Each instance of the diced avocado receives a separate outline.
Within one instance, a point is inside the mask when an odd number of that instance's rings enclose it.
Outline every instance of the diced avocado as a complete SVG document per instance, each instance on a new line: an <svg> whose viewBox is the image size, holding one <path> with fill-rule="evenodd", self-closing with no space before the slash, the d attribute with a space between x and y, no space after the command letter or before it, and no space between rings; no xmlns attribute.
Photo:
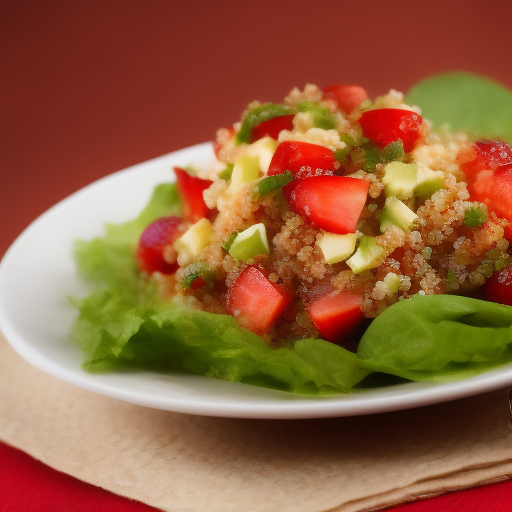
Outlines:
<svg viewBox="0 0 512 512"><path fill-rule="evenodd" d="M269 136L266 136L249 145L245 154L259 159L259 168L261 172L265 175L267 174L270 163L275 152L278 144L278 142Z"/></svg>
<svg viewBox="0 0 512 512"><path fill-rule="evenodd" d="M231 178L231 182L228 188L229 192L235 192L241 188L245 184L256 180L259 176L259 158L256 156L252 156L245 154L239 157L235 162Z"/></svg>
<svg viewBox="0 0 512 512"><path fill-rule="evenodd" d="M418 217L414 212L401 201L395 197L387 197L384 207L378 217L380 221L380 228L381 232L385 232L391 225L394 225L406 232L410 232Z"/></svg>
<svg viewBox="0 0 512 512"><path fill-rule="evenodd" d="M341 235L326 232L317 243L321 250L327 263L332 264L340 262L345 260L354 252L357 239L356 234L347 234Z"/></svg>
<svg viewBox="0 0 512 512"><path fill-rule="evenodd" d="M377 267L383 262L387 255L387 250L378 244L374 237L367 236L363 236L360 241L359 246L356 251L346 262L347 264L355 274Z"/></svg>
<svg viewBox="0 0 512 512"><path fill-rule="evenodd" d="M382 181L385 186L385 192L387 197L393 196L399 199L405 199L409 198L413 195L417 182L418 168L417 164L406 164L398 161L394 161L387 164L384 168L384 175Z"/></svg>
<svg viewBox="0 0 512 512"><path fill-rule="evenodd" d="M421 200L425 200L431 197L433 193L445 187L445 179L443 171L434 171L425 165L420 163L419 162L418 167L417 183L413 193Z"/></svg>
<svg viewBox="0 0 512 512"><path fill-rule="evenodd" d="M384 281L387 285L391 293L394 294L400 289L401 283L400 279L398 275L392 272L390 272L385 276Z"/></svg>
<svg viewBox="0 0 512 512"><path fill-rule="evenodd" d="M260 254L269 255L269 247L266 233L266 229L263 223L259 223L239 233L234 240L229 249L229 253L236 259L242 261L247 261Z"/></svg>
<svg viewBox="0 0 512 512"><path fill-rule="evenodd" d="M196 258L210 242L213 234L212 226L209 220L204 218L192 225L175 243L174 246L178 252L186 251L191 256Z"/></svg>

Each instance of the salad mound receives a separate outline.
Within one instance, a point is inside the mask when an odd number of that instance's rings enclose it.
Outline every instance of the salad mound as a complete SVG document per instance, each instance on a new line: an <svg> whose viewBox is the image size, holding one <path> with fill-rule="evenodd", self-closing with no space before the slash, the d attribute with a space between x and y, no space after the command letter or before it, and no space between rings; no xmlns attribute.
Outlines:
<svg viewBox="0 0 512 512"><path fill-rule="evenodd" d="M109 226L105 238L76 244L78 266L97 289L87 298L73 300L81 312L72 333L87 355L84 367L93 370L135 367L165 371L183 371L299 393L314 394L349 392L383 373L411 380L441 380L473 375L512 360L512 275L510 242L512 238L512 148L504 141L483 139L473 143L465 134L436 133L417 107L405 104L403 94L393 91L371 102L362 87L337 85L322 89L310 84L302 91L294 88L280 104L253 102L234 126L219 130L214 145L216 160L209 168L174 168L177 183L161 184L140 217L122 226Z"/></svg>

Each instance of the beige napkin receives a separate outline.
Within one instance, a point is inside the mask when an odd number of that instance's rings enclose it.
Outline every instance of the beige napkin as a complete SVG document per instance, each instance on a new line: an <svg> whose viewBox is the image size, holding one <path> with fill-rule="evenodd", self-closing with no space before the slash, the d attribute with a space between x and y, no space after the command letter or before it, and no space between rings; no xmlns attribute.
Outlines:
<svg viewBox="0 0 512 512"><path fill-rule="evenodd" d="M22 360L0 335L0 436L5 442L20 448L51 466L85 481L167 511L194 512L299 512L338 511L348 512L374 510L412 499L512 477L512 431L505 390L438 405L392 413L348 418L308 420L245 420L205 417L174 413L136 406L85 391L46 375Z"/></svg>

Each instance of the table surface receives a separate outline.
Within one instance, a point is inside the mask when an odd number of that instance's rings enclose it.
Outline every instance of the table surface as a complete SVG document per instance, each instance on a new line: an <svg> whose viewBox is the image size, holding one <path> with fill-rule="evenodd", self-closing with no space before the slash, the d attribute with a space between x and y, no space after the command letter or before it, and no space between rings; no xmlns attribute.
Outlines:
<svg viewBox="0 0 512 512"><path fill-rule="evenodd" d="M280 101L294 85L348 83L363 85L372 97L393 88L405 91L415 82L429 74L457 69L483 74L512 88L512 34L509 25L512 14L512 3L507 0L463 3L433 0L427 5L400 0L385 6L380 2L351 3L327 1L313 14L304 3L259 2L256 7L233 2L184 2L91 0L84 2L21 0L5 0L0 3L0 59L2 83L0 126L0 257L28 224L59 200L91 182L117 170L190 145L212 139L217 128L232 124L251 100ZM3 472L0 482L0 496L9 500L8 510L65 510L65 506L52 507L52 499L80 510L152 510L145 505L133 503L58 473L17 450L0 443ZM443 496L397 509L402 512L491 510L511 512L512 483L508 482ZM44 489L56 490L45 498ZM43 508L40 499L48 500Z"/></svg>

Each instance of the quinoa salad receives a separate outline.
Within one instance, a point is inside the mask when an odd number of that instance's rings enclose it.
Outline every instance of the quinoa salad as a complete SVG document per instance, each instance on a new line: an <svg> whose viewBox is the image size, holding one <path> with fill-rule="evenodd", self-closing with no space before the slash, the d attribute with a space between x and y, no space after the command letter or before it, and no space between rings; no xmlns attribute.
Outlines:
<svg viewBox="0 0 512 512"><path fill-rule="evenodd" d="M466 326L468 317L479 318L483 307L492 309L480 324L488 328L495 309L512 325L512 275L510 242L512 238L512 147L500 140L471 140L465 133L437 133L418 107L404 103L404 95L394 90L371 101L362 86L336 85L324 88L307 84L303 90L295 88L279 103L252 102L232 126L218 130L214 144L215 159L209 167L174 167L176 182L168 192L179 194L179 206L147 223L130 247L137 279L152 289L152 317L143 315L131 338L140 336L140 326L173 307L211 319L231 317L229 328L262 342L269 355L297 352L307 364L311 359L301 347L325 352L325 358L332 362L339 356L326 354L334 347L352 366L347 372L351 380L342 384L315 380L312 370L294 370L290 362L291 372L308 374L298 386L277 384L276 372L270 372L270 383L258 381L262 366L247 376L234 363L228 371L210 362L178 364L179 370L298 392L311 392L311 380L320 391L346 392L372 372L388 372L396 376L416 380L415 373L434 370L413 365L397 370L399 363L368 363L380 349L366 349L365 333L390 332L419 315L442 315L464 310L456 321ZM493 356L450 354L441 373L450 375L460 364L477 365L479 371L507 361L512 349L511 327ZM403 305L416 311L398 310L391 325L376 324ZM130 360L137 343L116 350ZM436 303L417 302L432 296L442 296ZM184 345L194 337L182 335ZM393 351L383 348L386 358ZM469 336L482 337L480 330Z"/></svg>

